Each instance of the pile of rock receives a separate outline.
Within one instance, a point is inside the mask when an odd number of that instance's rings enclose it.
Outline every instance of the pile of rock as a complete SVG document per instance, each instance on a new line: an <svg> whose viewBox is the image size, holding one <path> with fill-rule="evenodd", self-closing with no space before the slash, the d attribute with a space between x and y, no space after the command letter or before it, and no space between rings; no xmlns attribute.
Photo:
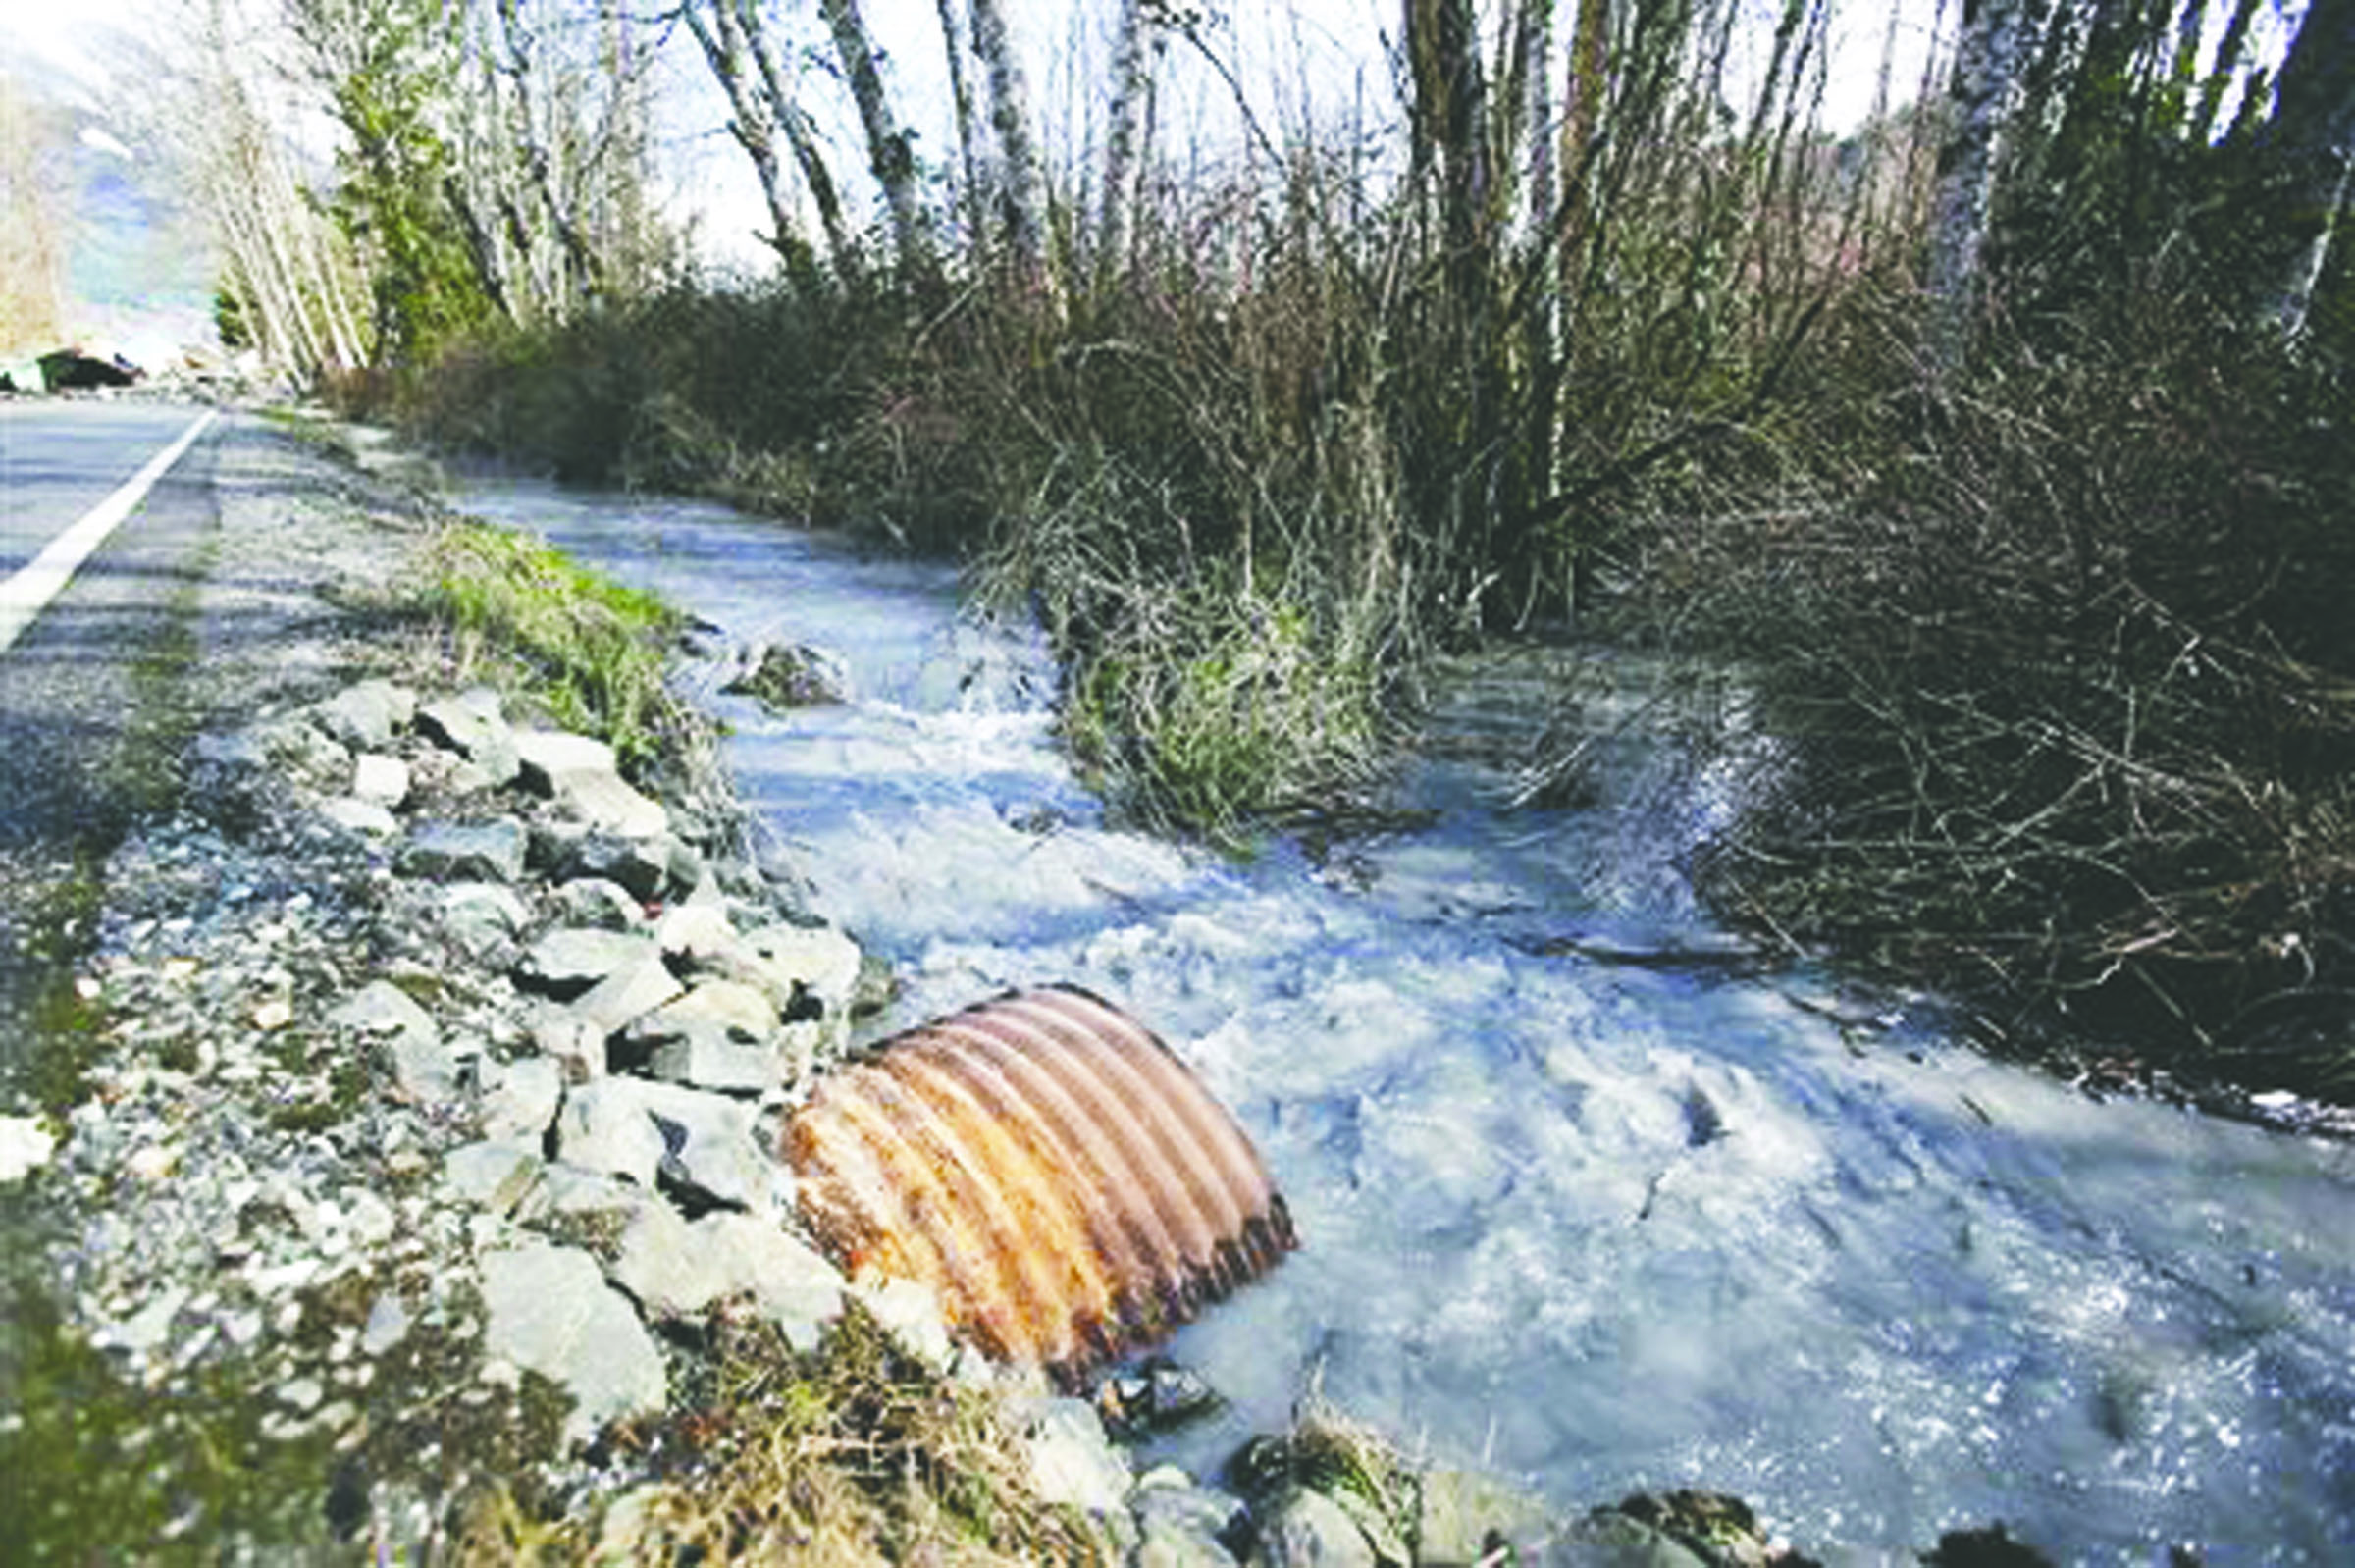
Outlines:
<svg viewBox="0 0 2355 1568"><path fill-rule="evenodd" d="M60 1229L49 1258L64 1315L141 1387L179 1397L244 1386L260 1439L321 1451L338 1467L327 1509L339 1532L423 1558L445 1521L429 1478L467 1474L469 1431L510 1436L552 1421L548 1488L601 1513L617 1561L634 1552L627 1499L650 1485L596 1439L614 1423L664 1416L711 1311L760 1317L803 1350L854 1299L941 1371L994 1384L1040 1495L1091 1516L1114 1555L1137 1564L1475 1563L1510 1547L1524 1563L1698 1565L1765 1559L1690 1549L1659 1524L1614 1510L1564 1524L1493 1481L1445 1470L1415 1477L1388 1512L1317 1473L1262 1473L1224 1491L1166 1465L1137 1474L1093 1406L995 1373L954 1349L933 1302L915 1285L843 1276L798 1234L776 1126L808 1079L847 1047L852 1016L881 1001L881 981L851 939L801 911L793 889L757 866L724 804L665 805L633 788L595 740L512 725L497 694L480 689L429 697L376 678L200 742L195 812L134 834L109 864L110 905L79 989L102 1042L63 1127L21 1117L0 1124L0 1181L30 1181ZM219 1527L197 1499L173 1529L197 1540Z"/></svg>

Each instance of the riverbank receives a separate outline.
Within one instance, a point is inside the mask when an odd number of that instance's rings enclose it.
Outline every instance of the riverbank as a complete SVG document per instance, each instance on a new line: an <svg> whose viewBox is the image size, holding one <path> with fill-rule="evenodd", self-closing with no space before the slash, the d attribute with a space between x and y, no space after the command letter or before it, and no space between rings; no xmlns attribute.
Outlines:
<svg viewBox="0 0 2355 1568"><path fill-rule="evenodd" d="M1215 1487L1163 1466L1138 1477L1094 1409L955 1350L929 1305L896 1286L845 1280L795 1236L771 1123L798 1083L841 1052L881 980L749 831L707 751L670 746L626 779L599 740L550 728L529 693L474 686L476 654L387 587L421 583L444 518L285 437L242 429L233 452L274 483L224 498L221 557L276 585L282 612L215 668L177 800L131 827L88 880L27 1092L6 1122L10 1407L0 1458L28 1503L15 1536L34 1561L101 1556L670 1561L691 1547L720 1558L1033 1560L1470 1562L1512 1541L1555 1563L1763 1561L1768 1544L1731 1504L1633 1504L1564 1521L1477 1475L1412 1469L1343 1427L1308 1421Z"/></svg>

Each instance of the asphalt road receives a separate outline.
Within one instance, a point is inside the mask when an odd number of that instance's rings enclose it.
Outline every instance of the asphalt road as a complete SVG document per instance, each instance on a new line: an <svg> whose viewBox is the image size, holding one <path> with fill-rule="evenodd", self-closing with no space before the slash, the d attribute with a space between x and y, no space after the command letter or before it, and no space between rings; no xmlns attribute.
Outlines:
<svg viewBox="0 0 2355 1568"><path fill-rule="evenodd" d="M0 658L0 1027L14 1033L81 937L74 922L94 869L133 815L161 805L187 723L177 699L196 646L196 614L219 514L213 475L225 421L216 423L155 485ZM0 404L0 579L15 573L185 430L202 410L182 403L53 401Z"/></svg>
<svg viewBox="0 0 2355 1568"><path fill-rule="evenodd" d="M218 425L173 466L0 659L0 851L70 851L81 838L109 833L121 819L119 747L137 736L155 695L139 688L161 679L204 575L202 549L217 516L212 474ZM0 566L11 574L129 478L190 424L201 410L179 404L72 402L0 406Z"/></svg>

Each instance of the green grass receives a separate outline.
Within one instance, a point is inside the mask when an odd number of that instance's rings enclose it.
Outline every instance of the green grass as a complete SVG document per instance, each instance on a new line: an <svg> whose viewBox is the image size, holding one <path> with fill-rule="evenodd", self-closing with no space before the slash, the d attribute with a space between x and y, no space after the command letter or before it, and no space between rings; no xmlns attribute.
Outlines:
<svg viewBox="0 0 2355 1568"><path fill-rule="evenodd" d="M429 549L430 582L419 597L419 609L448 633L451 653L462 679L498 675L541 705L559 725L610 743L626 768L643 771L693 728L693 719L664 683L668 650L682 617L655 596L612 582L579 565L543 540L470 520L454 519L445 525Z"/></svg>

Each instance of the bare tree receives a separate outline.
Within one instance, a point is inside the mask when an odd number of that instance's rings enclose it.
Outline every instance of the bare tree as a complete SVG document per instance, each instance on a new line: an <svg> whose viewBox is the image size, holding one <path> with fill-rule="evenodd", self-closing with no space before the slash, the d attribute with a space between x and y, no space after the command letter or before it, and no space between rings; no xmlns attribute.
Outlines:
<svg viewBox="0 0 2355 1568"><path fill-rule="evenodd" d="M2287 175L2291 224L2301 236L2276 288L2270 315L2284 336L2293 342L2304 336L2313 298L2355 183L2355 0L2313 0L2280 72L2277 104L2267 134Z"/></svg>
<svg viewBox="0 0 2355 1568"><path fill-rule="evenodd" d="M904 276L912 280L928 276L933 265L924 237L910 132L895 120L884 83L878 55L857 0L819 0L851 89L868 147L870 170L881 187L890 217L897 257Z"/></svg>
<svg viewBox="0 0 2355 1568"><path fill-rule="evenodd" d="M1931 311L1928 341L1932 367L1941 377L1960 370L1967 355L1981 280L1981 260L1991 219L2003 142L2017 90L2019 73L2031 55L2031 0L1963 0L1960 37L1948 90L1953 118L1939 158L1926 280Z"/></svg>
<svg viewBox="0 0 2355 1568"><path fill-rule="evenodd" d="M778 254L792 283L805 294L816 294L823 287L811 248L802 234L793 196L786 182L776 143L781 131L761 64L752 59L753 47L740 22L734 0L689 1L680 13L728 99L733 114L727 129L751 161L770 217L770 232L762 237Z"/></svg>
<svg viewBox="0 0 2355 1568"><path fill-rule="evenodd" d="M0 204L10 216L0 227L0 354L54 347L63 328L65 259L63 223L68 204L57 165L67 141L61 130L48 124L40 106L29 99L11 73L0 72Z"/></svg>
<svg viewBox="0 0 2355 1568"><path fill-rule="evenodd" d="M1040 276L1043 257L1042 177L1031 123L1026 82L999 0L969 0L973 51L984 67L990 89L991 121L997 155L993 191L1013 264L1020 277L1033 280Z"/></svg>
<svg viewBox="0 0 2355 1568"><path fill-rule="evenodd" d="M1108 279L1126 265L1130 215L1135 196L1136 171L1141 159L1140 134L1145 108L1153 89L1154 41L1150 35L1157 20L1147 0L1122 0L1112 55L1112 93L1106 131L1096 240L1098 281Z"/></svg>

